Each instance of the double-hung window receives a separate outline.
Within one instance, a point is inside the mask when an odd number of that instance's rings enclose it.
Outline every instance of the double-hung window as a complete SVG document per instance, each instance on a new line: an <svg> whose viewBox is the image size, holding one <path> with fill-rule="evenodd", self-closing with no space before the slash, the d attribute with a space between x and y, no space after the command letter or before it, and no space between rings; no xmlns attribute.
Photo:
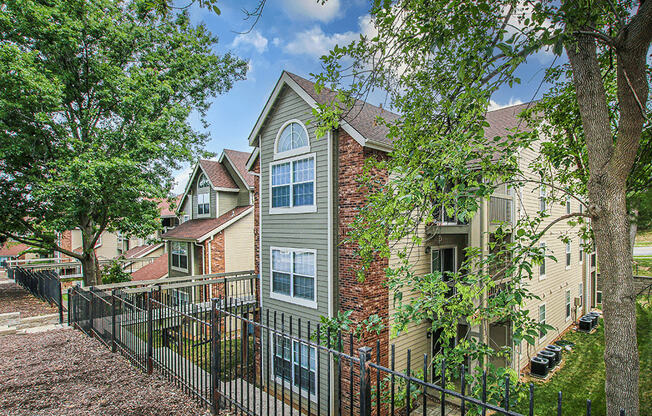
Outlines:
<svg viewBox="0 0 652 416"><path fill-rule="evenodd" d="M198 194L197 201L197 209L198 215L208 215L210 212L210 193L200 193L202 194Z"/></svg>
<svg viewBox="0 0 652 416"><path fill-rule="evenodd" d="M565 317L567 321L570 318L571 314L571 291L567 290L565 294L566 298L565 299Z"/></svg>
<svg viewBox="0 0 652 416"><path fill-rule="evenodd" d="M583 306L583 283L579 283L579 291L580 305Z"/></svg>
<svg viewBox="0 0 652 416"><path fill-rule="evenodd" d="M295 208L302 210L315 207L315 157L312 155L307 157L297 158L289 161L273 163L271 166L271 211L284 212L291 211Z"/></svg>
<svg viewBox="0 0 652 416"><path fill-rule="evenodd" d="M188 266L187 243L174 241L173 240L171 253L172 257L172 267L186 271L187 271Z"/></svg>
<svg viewBox="0 0 652 416"><path fill-rule="evenodd" d="M313 250L281 248L271 248L271 296L274 298L310 307L316 307L316 252Z"/></svg>
<svg viewBox="0 0 652 416"><path fill-rule="evenodd" d="M546 243L542 242L541 244L540 242L540 247L542 256L541 263L539 266L539 277L540 279L545 278L546 272Z"/></svg>
<svg viewBox="0 0 652 416"><path fill-rule="evenodd" d="M540 202L539 210L541 213L545 213L547 206L546 202L547 194L545 186L542 184L539 189L539 204Z"/></svg>
<svg viewBox="0 0 652 416"><path fill-rule="evenodd" d="M316 390L316 349L312 347L276 334L274 338L273 352L274 360L274 376L283 383L291 383L293 389L300 389L302 393L308 392L313 395Z"/></svg>
<svg viewBox="0 0 652 416"><path fill-rule="evenodd" d="M566 206L566 212L567 214L571 214L571 198L567 196L565 204Z"/></svg>
<svg viewBox="0 0 652 416"><path fill-rule="evenodd" d="M431 272L441 272L444 280L448 280L451 274L455 273L457 268L456 259L456 248L449 248L433 249L431 253Z"/></svg>
<svg viewBox="0 0 652 416"><path fill-rule="evenodd" d="M581 264L583 263L584 253L584 240L582 239L580 240L579 249L579 263Z"/></svg>
<svg viewBox="0 0 652 416"><path fill-rule="evenodd" d="M570 241L566 243L566 268L568 268L571 266L571 262L572 252L571 242Z"/></svg>

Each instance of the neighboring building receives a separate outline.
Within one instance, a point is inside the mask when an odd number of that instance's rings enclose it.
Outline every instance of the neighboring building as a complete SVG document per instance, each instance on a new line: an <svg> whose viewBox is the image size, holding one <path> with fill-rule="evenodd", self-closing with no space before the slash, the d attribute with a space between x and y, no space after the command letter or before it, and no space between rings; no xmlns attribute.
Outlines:
<svg viewBox="0 0 652 416"><path fill-rule="evenodd" d="M37 258L41 258L42 256L33 250L33 248L25 244L10 240L7 240L0 248L0 266L2 266L6 261L11 260L24 260Z"/></svg>
<svg viewBox="0 0 652 416"><path fill-rule="evenodd" d="M168 253L169 277L208 274L235 271L252 270L254 266L254 252L253 189L254 183L253 176L247 170L245 166L249 153L225 149L218 160L200 160L196 165L190 177L186 188L179 201L177 213L181 221L177 227L161 235L166 244Z"/></svg>
<svg viewBox="0 0 652 416"><path fill-rule="evenodd" d="M334 317L338 311L353 310L352 319L361 320L375 313L386 319L393 314L393 296L384 285L386 266L399 260L396 256L377 260L367 269L364 284L357 281L355 269L359 264L353 244L343 242L358 211L365 204L365 196L359 189L357 181L367 158L385 158L392 147L386 128L375 121L378 115L391 122L399 116L379 107L360 102L341 120L340 127L321 138L316 137L312 109L332 101L333 92L324 89L318 96L312 82L291 73L283 72L249 136L249 144L255 148L246 166L255 175L256 271L261 275L261 303L264 308L315 323L320 321L320 316ZM485 231L492 231L496 221L510 222L539 206L539 194L529 185L518 191L520 197L508 189L499 190L469 224L462 224L442 214L436 233L422 226L419 232L424 238L423 246L414 248L410 257L416 272L429 273L434 266L443 271L456 271L463 260L464 248L470 245L480 247L481 215L487 218ZM556 327L559 332L547 334L536 347L515 346L511 366L521 368L527 364L527 357L548 343L575 320L574 298L587 296L590 271L586 254L582 253L576 241L571 244L570 264L566 266L564 260L565 247L556 237L565 224L559 223L546 236L547 249L556 254L560 262L547 261L540 275L531 282L531 290L543 300L527 303L532 315ZM292 384L295 391L314 398L317 372L312 366L315 352L288 339L277 338L273 341L276 353L272 379ZM381 364L388 365L388 350L390 343L396 346L396 368L405 369L406 349L411 348L414 357L438 352L437 336L429 333L429 323L424 323L391 340L387 329L380 333ZM524 107L516 106L487 113L488 136L505 135L518 123L516 116ZM491 345L512 345L510 325L492 324L490 329ZM305 357L311 357L310 383L293 376L300 347ZM479 336L478 328L467 329L460 323L459 336ZM522 152L521 161L523 168L534 156L535 152ZM376 336L363 339L356 345L375 346ZM565 206L545 207L555 214ZM326 360L322 360L321 374L327 375ZM387 179L387 172L377 171L377 177ZM324 390L328 384L325 378L320 384ZM332 397L331 392L323 391L324 397ZM568 295L572 305L568 315Z"/></svg>
<svg viewBox="0 0 652 416"><path fill-rule="evenodd" d="M162 255L152 262L141 267L132 273L132 281L152 280L166 278L168 275L168 259L167 255Z"/></svg>

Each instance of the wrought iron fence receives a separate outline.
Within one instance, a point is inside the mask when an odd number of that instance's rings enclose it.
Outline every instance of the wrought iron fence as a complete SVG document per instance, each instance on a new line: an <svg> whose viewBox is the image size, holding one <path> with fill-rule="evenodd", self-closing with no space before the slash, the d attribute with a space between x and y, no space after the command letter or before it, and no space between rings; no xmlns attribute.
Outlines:
<svg viewBox="0 0 652 416"><path fill-rule="evenodd" d="M7 267L8 277L24 288L36 297L57 307L59 312L59 317L60 323L63 323L64 315L64 304L62 295L61 284L59 277L56 273L50 270L32 270L19 267Z"/></svg>
<svg viewBox="0 0 652 416"><path fill-rule="evenodd" d="M407 349L406 369L396 369L397 355L393 345L388 349L377 340L374 348L368 347L352 333L344 333L277 311L265 310L247 298L213 298L207 305L198 294L204 286L190 286L198 301L179 304L172 291L179 290L178 284L147 288L114 288L107 290L72 288L70 292L70 323L126 356L134 365L148 372L159 371L197 401L216 411L226 408L238 414L257 415L408 415L449 414L454 407L454 415L487 414L522 416L515 409L515 387L507 377L504 381L502 393L486 387L498 381L487 379L486 372L479 378L469 378L465 367L449 368L442 362L435 367L428 355L416 357ZM534 389L532 384L518 405L529 415L534 415ZM563 403L560 392L557 402L550 403L546 414L562 415ZM591 402L587 400L586 414L591 415Z"/></svg>

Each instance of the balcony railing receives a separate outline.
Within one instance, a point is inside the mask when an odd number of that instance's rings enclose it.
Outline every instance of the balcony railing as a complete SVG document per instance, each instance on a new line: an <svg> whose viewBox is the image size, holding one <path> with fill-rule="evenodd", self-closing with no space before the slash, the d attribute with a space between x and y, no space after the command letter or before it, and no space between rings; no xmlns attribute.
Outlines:
<svg viewBox="0 0 652 416"><path fill-rule="evenodd" d="M507 197L491 196L489 206L489 222L494 223L498 222L502 222L511 223L513 216L513 201L511 197Z"/></svg>
<svg viewBox="0 0 652 416"><path fill-rule="evenodd" d="M435 213L435 225L447 226L462 225L466 225L467 223L461 220L454 215L452 216L448 215L444 207L438 207Z"/></svg>

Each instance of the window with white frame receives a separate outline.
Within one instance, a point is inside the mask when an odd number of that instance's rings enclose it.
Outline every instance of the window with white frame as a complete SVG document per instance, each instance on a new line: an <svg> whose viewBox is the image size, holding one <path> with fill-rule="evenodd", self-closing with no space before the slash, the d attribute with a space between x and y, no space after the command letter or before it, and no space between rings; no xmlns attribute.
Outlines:
<svg viewBox="0 0 652 416"><path fill-rule="evenodd" d="M539 276L540 278L544 278L546 273L546 243L542 242L541 244L540 242L540 247L542 256L541 263L539 266Z"/></svg>
<svg viewBox="0 0 652 416"><path fill-rule="evenodd" d="M316 283L316 252L313 250L280 248L271 248L271 256L272 296L280 299L310 306L315 302Z"/></svg>
<svg viewBox="0 0 652 416"><path fill-rule="evenodd" d="M572 250L571 243L569 240L566 244L566 266L567 268L570 267L571 263L571 257Z"/></svg>
<svg viewBox="0 0 652 416"><path fill-rule="evenodd" d="M566 203L566 213L569 214L571 213L571 199L572 198L568 197L566 199L565 205Z"/></svg>
<svg viewBox="0 0 652 416"><path fill-rule="evenodd" d="M316 390L316 349L312 347L276 334L273 347L274 365L274 373L276 378L291 383L293 388L299 389L303 392L308 392L313 395Z"/></svg>
<svg viewBox="0 0 652 416"><path fill-rule="evenodd" d="M539 189L540 193L539 200L540 204L539 209L540 212L545 212L546 210L546 198L547 194L545 186L541 184Z"/></svg>
<svg viewBox="0 0 652 416"><path fill-rule="evenodd" d="M579 291L580 305L583 306L583 283L579 283Z"/></svg>
<svg viewBox="0 0 652 416"><path fill-rule="evenodd" d="M308 157L298 158L291 161L271 163L271 209L284 209L298 207L315 207L315 161L314 154Z"/></svg>
<svg viewBox="0 0 652 416"><path fill-rule="evenodd" d="M208 215L210 212L210 193L201 193L200 195L199 193L197 198L198 202L197 209L198 215Z"/></svg>
<svg viewBox="0 0 652 416"><path fill-rule="evenodd" d="M431 272L440 271L443 276L443 280L447 280L450 278L450 274L455 273L457 269L456 254L456 248L450 248L432 249L431 254Z"/></svg>
<svg viewBox="0 0 652 416"><path fill-rule="evenodd" d="M539 324L545 325L546 323L546 306L547 305L543 304L539 306ZM542 338L545 336L545 331L541 328L539 332L539 337Z"/></svg>
<svg viewBox="0 0 652 416"><path fill-rule="evenodd" d="M296 120L292 120L283 125L278 134L276 142L275 153L278 155L285 155L296 154L302 151L307 151L309 148L309 143L308 134L303 124Z"/></svg>
<svg viewBox="0 0 652 416"><path fill-rule="evenodd" d="M172 257L172 267L186 271L188 267L188 262L187 243L174 241L172 243L171 255Z"/></svg>
<svg viewBox="0 0 652 416"><path fill-rule="evenodd" d="M585 240L581 239L579 245L579 263L581 264L583 263L584 253L584 241Z"/></svg>
<svg viewBox="0 0 652 416"><path fill-rule="evenodd" d="M567 290L565 294L566 298L565 299L565 317L567 321L570 318L571 314L571 291Z"/></svg>
<svg viewBox="0 0 652 416"><path fill-rule="evenodd" d="M177 289L173 289L171 296L171 300L172 306L182 306L186 305L190 302L190 298L189 293L186 292L182 290Z"/></svg>
<svg viewBox="0 0 652 416"><path fill-rule="evenodd" d="M198 180L198 188L200 188L201 189L210 187L210 183L205 174L201 173Z"/></svg>

